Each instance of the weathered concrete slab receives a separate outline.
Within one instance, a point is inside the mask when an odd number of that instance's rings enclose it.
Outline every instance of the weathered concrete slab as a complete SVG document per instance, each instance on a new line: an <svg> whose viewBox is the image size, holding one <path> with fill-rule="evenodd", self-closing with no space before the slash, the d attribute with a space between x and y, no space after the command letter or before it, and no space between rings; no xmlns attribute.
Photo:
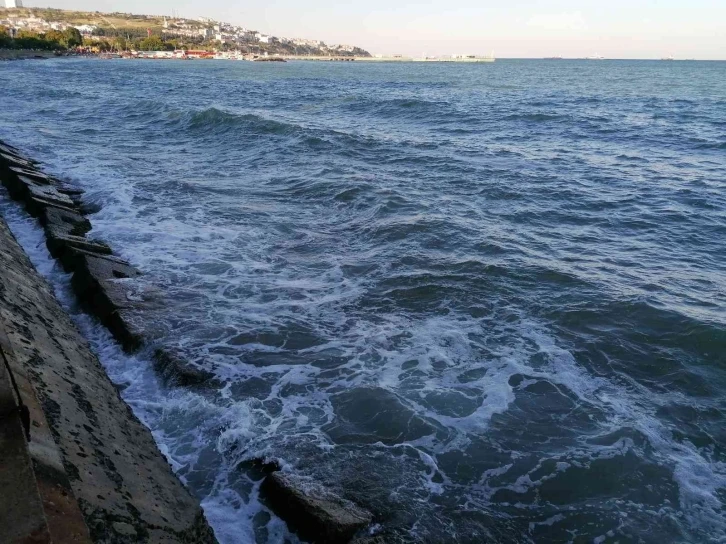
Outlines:
<svg viewBox="0 0 726 544"><path fill-rule="evenodd" d="M368 535L353 539L350 544L403 544L402 540L380 535L372 536Z"/></svg>
<svg viewBox="0 0 726 544"><path fill-rule="evenodd" d="M46 235L46 244L52 256L57 259L61 260L65 268L69 271L74 269L69 268L70 264L75 262L73 256L69 257L67 265L64 255L74 249L82 250L86 252L101 255L111 255L111 248L106 244L100 241L86 239L85 237L62 233L52 229L45 229Z"/></svg>
<svg viewBox="0 0 726 544"><path fill-rule="evenodd" d="M41 223L46 230L46 235L50 231L57 234L80 236L84 235L92 230L92 226L89 220L78 212L66 210L54 207L48 207L43 210L39 217Z"/></svg>
<svg viewBox="0 0 726 544"><path fill-rule="evenodd" d="M121 280L131 279L140 275L139 271L127 263L88 252L82 248L77 248L83 250L76 252L75 271L72 281L73 286L80 299L91 306L95 315L99 316L103 320L108 318L115 310L133 308L138 302L129 298L125 283Z"/></svg>
<svg viewBox="0 0 726 544"><path fill-rule="evenodd" d="M106 322L106 326L126 352L134 352L153 339L149 326L138 313L138 306L132 310L128 309L121 309L114 311Z"/></svg>
<svg viewBox="0 0 726 544"><path fill-rule="evenodd" d="M87 306L92 313L98 317L127 351L134 351L140 347L151 332L147 330L147 324L143 323L139 315L153 301L148 295L137 291L134 279L140 275L139 271L125 262L114 257L89 253L78 248L74 249L70 258L74 261L68 265L75 271L72 280L74 290L83 304Z"/></svg>
<svg viewBox="0 0 726 544"><path fill-rule="evenodd" d="M16 155L8 154L0 151L0 157L9 163L13 164L13 165L28 169L33 168L34 166L33 162Z"/></svg>
<svg viewBox="0 0 726 544"><path fill-rule="evenodd" d="M35 217L42 215L44 209L48 207L55 207L66 210L75 210L75 203L71 198L56 191L37 191L35 186L27 186L27 193L22 198L25 202L26 208L31 215Z"/></svg>
<svg viewBox="0 0 726 544"><path fill-rule="evenodd" d="M69 212L75 212L77 211L75 207L69 207L61 203L56 202L56 201L39 198L30 198L25 200L26 208L31 215L35 217L39 217L47 207L52 207Z"/></svg>
<svg viewBox="0 0 726 544"><path fill-rule="evenodd" d="M36 163L31 159L23 155L20 151L5 144L0 144L0 162L3 162L17 164L23 166L27 166L34 167Z"/></svg>
<svg viewBox="0 0 726 544"><path fill-rule="evenodd" d="M19 155L20 154L19 150L15 147L6 143L7 142L0 142L0 151L7 154L15 154Z"/></svg>
<svg viewBox="0 0 726 544"><path fill-rule="evenodd" d="M28 443L27 452L34 475L36 489L42 503L42 507L51 539L55 542L83 544L91 542L89 533L65 472L57 446L53 438L41 406L30 383L25 376L13 371L12 386L17 398L22 399L21 420L24 427L23 431L32 440ZM2 321L0 321L0 354L7 370L19 367ZM11 462L8 457L8 471L16 468L17 460ZM0 522L0 542L9 541L1 535L4 524ZM7 498L15 499L19 495L12 493L6 493ZM0 446L0 453L6 461L5 454L7 449ZM2 391L5 389L0 378L0 398L4 397ZM24 493L29 493L32 488L28 485L22 488ZM26 519L31 514L29 509L25 514ZM0 504L0 511L8 510ZM32 505L27 501L26 506Z"/></svg>
<svg viewBox="0 0 726 544"><path fill-rule="evenodd" d="M365 529L372 521L372 515L352 502L336 495L315 482L296 475L275 471L264 479L261 490L274 512L287 522L289 526L304 538L314 543L337 544L348 543L359 532Z"/></svg>
<svg viewBox="0 0 726 544"><path fill-rule="evenodd" d="M23 421L24 416L17 387L9 371L9 362L0 342L0 491L0 542L50 542L50 535L29 452L27 446L26 427L30 421ZM5 334L0 330L0 336Z"/></svg>
<svg viewBox="0 0 726 544"><path fill-rule="evenodd" d="M19 178L26 186L30 196L41 199L53 201L57 202L59 205L71 208L75 205L74 201L67 195L58 191L55 187L48 185L39 185L23 176L19 176Z"/></svg>
<svg viewBox="0 0 726 544"><path fill-rule="evenodd" d="M19 179L18 176L11 172L7 171L0 171L0 181L7 189L13 199L18 200L24 199L28 193L27 188Z"/></svg>
<svg viewBox="0 0 726 544"><path fill-rule="evenodd" d="M87 344L53 296L50 287L36 272L4 223L0 219L0 320L7 332L7 341L15 352L14 374L31 385L42 407L44 419L32 415L31 434L46 427L57 446L60 464L87 524L92 540L98 542L166 542L206 543L215 541L197 502L180 483L157 448L150 433L135 417L122 399ZM49 486L54 490L62 497L62 486ZM104 270L118 271L116 264ZM52 468L52 459L45 465Z"/></svg>
<svg viewBox="0 0 726 544"><path fill-rule="evenodd" d="M81 198L85 191L80 188L66 184L56 186L56 188L59 192L69 196L74 202L77 205L81 204Z"/></svg>
<svg viewBox="0 0 726 544"><path fill-rule="evenodd" d="M19 415L15 414L0 418L0 451L2 455L0 466L0 524L0 541L10 543L33 542L50 543L51 539L36 482Z"/></svg>
<svg viewBox="0 0 726 544"><path fill-rule="evenodd" d="M23 176L29 178L34 182L46 185L50 185L54 180L50 177L43 173L34 169L25 168L13 165L9 165L9 170L19 177Z"/></svg>

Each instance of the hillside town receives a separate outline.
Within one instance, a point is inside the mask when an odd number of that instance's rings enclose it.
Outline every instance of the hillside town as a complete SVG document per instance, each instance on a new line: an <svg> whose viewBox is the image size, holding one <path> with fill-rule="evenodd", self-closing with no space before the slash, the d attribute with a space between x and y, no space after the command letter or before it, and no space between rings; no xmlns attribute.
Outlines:
<svg viewBox="0 0 726 544"><path fill-rule="evenodd" d="M103 14L96 12L78 12L54 9L34 8L24 8L21 0L4 0L6 8L0 8L0 33L15 38L54 36L58 33L79 32L82 44L72 44L93 52L166 52L194 50L208 53L250 55L265 57L272 56L351 57L369 57L368 52L356 46L340 44L327 44L321 40L275 36L242 26L201 17L192 19L170 16L154 16L117 13Z"/></svg>

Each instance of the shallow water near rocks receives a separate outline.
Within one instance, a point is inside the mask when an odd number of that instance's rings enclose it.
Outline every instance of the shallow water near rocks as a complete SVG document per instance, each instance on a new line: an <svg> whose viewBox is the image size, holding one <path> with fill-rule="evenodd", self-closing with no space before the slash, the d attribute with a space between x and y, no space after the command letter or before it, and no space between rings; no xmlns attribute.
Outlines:
<svg viewBox="0 0 726 544"><path fill-rule="evenodd" d="M95 234L146 272L143 281L164 291L166 304L152 319L161 340L215 373L222 386L191 391L159 385L145 355L125 357L103 337L91 338L114 379L190 488L200 497L221 542L280 542L295 538L257 500L258 484L239 464L263 456L317 479L373 511L384 533L410 542L718 542L726 539L726 149L726 62L500 61L492 65L107 61L61 60L7 63L0 66L0 137L45 163L46 170L80 184L100 211L91 217ZM14 228L31 229L15 216ZM86 335L102 334L88 324Z"/></svg>

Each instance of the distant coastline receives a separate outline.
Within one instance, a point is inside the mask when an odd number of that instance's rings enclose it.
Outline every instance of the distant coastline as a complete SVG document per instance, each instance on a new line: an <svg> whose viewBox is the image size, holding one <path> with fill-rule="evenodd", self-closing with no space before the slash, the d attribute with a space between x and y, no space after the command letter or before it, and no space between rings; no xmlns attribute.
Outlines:
<svg viewBox="0 0 726 544"><path fill-rule="evenodd" d="M7 47L8 40L36 41L38 46L30 45L22 48L57 49L82 49L87 52L158 51L201 50L211 52L236 52L243 55L271 56L369 57L370 53L359 46L342 44L327 44L321 40L301 38L290 38L263 33L246 27L204 17L188 18L120 13L101 13L42 8L0 8L0 48Z"/></svg>

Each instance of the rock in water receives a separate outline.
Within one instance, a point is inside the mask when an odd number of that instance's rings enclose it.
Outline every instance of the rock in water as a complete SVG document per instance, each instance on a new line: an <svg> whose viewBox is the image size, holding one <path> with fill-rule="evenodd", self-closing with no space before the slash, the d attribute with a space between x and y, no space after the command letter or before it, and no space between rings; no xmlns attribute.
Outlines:
<svg viewBox="0 0 726 544"><path fill-rule="evenodd" d="M167 380L181 386L192 386L204 384L210 382L214 379L214 374L185 359L180 353L163 348L156 350L154 356L155 360L154 367ZM215 383L215 385L221 387L220 383Z"/></svg>
<svg viewBox="0 0 726 544"><path fill-rule="evenodd" d="M261 490L274 511L305 539L318 544L330 544L347 543L360 531L371 523L373 517L370 513L351 502L331 492L320 485L306 478L281 472L274 472L265 479Z"/></svg>

